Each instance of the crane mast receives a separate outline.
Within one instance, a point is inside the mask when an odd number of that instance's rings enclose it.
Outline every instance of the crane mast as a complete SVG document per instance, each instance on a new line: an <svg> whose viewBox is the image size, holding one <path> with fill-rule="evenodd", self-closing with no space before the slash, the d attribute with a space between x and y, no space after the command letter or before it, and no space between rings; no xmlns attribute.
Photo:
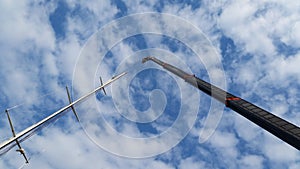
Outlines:
<svg viewBox="0 0 300 169"><path fill-rule="evenodd" d="M165 69L169 71L183 79L188 83L197 88L203 92L219 101L224 104L229 108L233 110L259 126L290 145L299 150L300 150L300 128L297 126L269 112L241 98L236 96L213 85L199 78L194 75L189 74L183 71L176 67L162 61L154 57L150 57L143 58L142 63L144 63L151 60L161 66Z"/></svg>

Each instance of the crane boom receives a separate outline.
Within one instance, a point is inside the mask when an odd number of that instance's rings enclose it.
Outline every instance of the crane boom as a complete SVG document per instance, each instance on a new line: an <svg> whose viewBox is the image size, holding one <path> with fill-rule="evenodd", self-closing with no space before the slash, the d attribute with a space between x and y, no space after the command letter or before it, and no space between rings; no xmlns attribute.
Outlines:
<svg viewBox="0 0 300 169"><path fill-rule="evenodd" d="M225 104L229 108L233 110L246 118L264 129L271 133L275 136L299 150L300 150L300 128L297 126L269 112L243 99L238 97L215 86L199 78L194 75L191 75L181 70L154 57L149 56L143 59L143 63L150 60L158 64L167 70L178 76L183 79L190 84L219 101Z"/></svg>

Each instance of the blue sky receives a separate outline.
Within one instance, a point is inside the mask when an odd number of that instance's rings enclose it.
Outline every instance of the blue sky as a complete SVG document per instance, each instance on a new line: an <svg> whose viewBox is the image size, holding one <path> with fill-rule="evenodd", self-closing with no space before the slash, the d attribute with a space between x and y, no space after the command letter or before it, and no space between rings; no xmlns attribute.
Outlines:
<svg viewBox="0 0 300 169"><path fill-rule="evenodd" d="M70 86L74 100L99 85L99 76L103 77L104 81L123 71L128 71L127 76L107 88L108 97L100 92L87 101L76 106L81 122L77 123L71 112L40 131L22 143L30 159L30 165L24 165L24 160L13 149L1 157L0 168L161 168L166 169L199 168L300 168L300 154L297 150L230 110L219 104L183 81L152 63L141 64L142 57L153 55L199 77L220 85L232 93L252 102L273 113L290 121L299 126L300 79L300 14L298 1L271 0L267 1L244 1L232 0L224 2L219 0L185 1L161 1L155 0L141 1L137 0L127 1L118 0L106 1L93 0L88 2L68 0L60 1L30 1L14 2L7 0L1 0L0 5L0 20L2 24L0 31L1 66L0 77L2 83L0 87L0 98L2 113L0 113L0 141L10 138L11 134L4 110L9 107L16 130L20 131L40 120L68 103L65 86ZM203 134L207 128L211 123L213 132L207 135ZM149 12L155 13L163 17L154 19ZM211 113L217 107L216 114Z"/></svg>

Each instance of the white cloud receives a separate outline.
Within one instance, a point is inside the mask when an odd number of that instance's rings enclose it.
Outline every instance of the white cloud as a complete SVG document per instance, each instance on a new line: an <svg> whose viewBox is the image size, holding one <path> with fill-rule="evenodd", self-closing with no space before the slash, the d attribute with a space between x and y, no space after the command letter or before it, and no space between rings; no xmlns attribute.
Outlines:
<svg viewBox="0 0 300 169"><path fill-rule="evenodd" d="M265 138L265 144L262 145L262 147L267 157L268 158L275 163L282 164L287 163L285 164L296 162L300 157L298 150L288 145L286 144L288 143L282 143L282 141L278 139L274 138L275 137L268 133L266 133Z"/></svg>
<svg viewBox="0 0 300 169"><path fill-rule="evenodd" d="M37 94L35 94L38 81L37 77L39 72L39 67L40 65L39 60L48 59L53 56L45 56L35 57L31 55L44 54L55 49L55 41L54 34L48 22L48 18L44 9L40 8L38 4L34 3L29 6L30 4L24 1L16 4L9 1L1 1L0 7L4 10L1 10L1 16L0 20L4 23L0 30L1 52L2 50L1 64L3 76L4 76L2 81L4 88L2 90L6 92L5 94L10 98L11 105L19 103L25 98L30 99L30 98L25 96L30 92L32 96ZM52 62L47 62L45 66L50 66Z"/></svg>
<svg viewBox="0 0 300 169"><path fill-rule="evenodd" d="M38 49L52 49L55 47L53 33L51 27L48 23L48 17L46 12L44 8L40 8L36 2L31 4L25 1L17 3L14 3L10 1L1 1L1 16L0 20L5 23L0 29L1 34L0 39L6 47L8 46L12 48L22 50L28 49L23 47L28 47L32 42L36 45ZM35 14L30 14L30 12Z"/></svg>
<svg viewBox="0 0 300 169"><path fill-rule="evenodd" d="M263 157L255 155L249 155L242 157L240 161L241 164L240 165L241 168L250 169L254 168L259 169L264 168L263 161L264 160Z"/></svg>
<svg viewBox="0 0 300 169"><path fill-rule="evenodd" d="M79 23L79 25L77 25L79 29L77 30L81 33L83 33L89 27L85 27L91 25L97 26L98 22L104 23L108 21L114 17L114 16L118 11L117 7L114 5L109 1L102 1L92 0L88 2L84 1L85 0L77 1L71 0L67 0L67 5L73 9L77 8L75 7L80 7L81 9L90 11L91 13L90 15L86 15L86 17L91 18L92 18L92 20L88 20L88 23L84 18L80 18L81 15L80 14L76 17L72 19L73 18L68 18L76 22L70 22L69 24L75 27L76 29L76 25L73 23ZM95 29L90 31L95 31Z"/></svg>
<svg viewBox="0 0 300 169"><path fill-rule="evenodd" d="M238 142L237 138L235 137L233 133L224 132L216 131L213 135L211 139L209 141L214 147L223 148L231 147L235 147Z"/></svg>
<svg viewBox="0 0 300 169"><path fill-rule="evenodd" d="M227 6L223 7L224 9L220 17L220 25L221 29L225 32L225 34L233 38L237 43L241 43L245 48L245 52L256 52L260 54L264 54L267 56L271 56L275 54L275 48L272 43L272 39L269 38L270 34L267 28L271 25L264 18L260 17L256 18L254 16L260 4L252 3L248 1L234 1Z"/></svg>
<svg viewBox="0 0 300 169"><path fill-rule="evenodd" d="M297 27L297 22L299 19L299 11L294 8L300 5L299 2L288 3L281 1L259 1L255 2L245 1L231 1L230 3L224 4L222 12L219 21L219 25L226 35L234 39L235 42L241 47L245 48L244 52L254 53L268 57L274 56L277 52L276 47L273 42L277 38L282 41L290 45L297 47L296 37L299 36L294 31Z"/></svg>
<svg viewBox="0 0 300 169"><path fill-rule="evenodd" d="M232 111L228 112L233 114L230 116L229 116L228 120L234 118L234 122L235 128L237 132L238 136L245 140L248 143L253 143L253 145L255 145L259 144L259 142L262 132L260 128L248 120L241 116L237 115L234 114L236 113Z"/></svg>
<svg viewBox="0 0 300 169"><path fill-rule="evenodd" d="M300 54L298 54L293 56L287 57L287 58L283 56L279 56L271 61L268 68L273 71L270 71L269 73L272 81L273 79L274 83L276 81L284 82L287 84L291 83L291 81L295 82L296 79L299 84L300 82L300 71L299 67L300 59Z"/></svg>
<svg viewBox="0 0 300 169"><path fill-rule="evenodd" d="M185 168L193 169L206 168L205 165L205 163L201 161L198 161L198 159L196 160L190 157L191 158L184 159L180 161L180 164L178 168L181 169L187 169Z"/></svg>
<svg viewBox="0 0 300 169"><path fill-rule="evenodd" d="M297 106L299 102L299 71L298 67L300 60L299 53L288 57L279 54L274 41L279 40L293 47L299 47L299 1L232 1L224 3L217 1L204 1L201 7L193 11L190 6L167 4L163 7L163 11L180 16L202 29L215 46L219 45L219 38L223 33L232 39L242 54L249 53L254 56L245 63L244 58L236 59L237 63L241 65L231 72L227 72L228 77L236 77L232 82L240 84L241 91L248 91L240 95L251 97L255 91L266 103L274 113L292 118L297 116L297 110L290 105ZM0 19L3 24L0 28L0 39L2 56L0 60L2 86L0 90L7 98L5 105L13 105L27 99L29 103L42 100L36 97L42 93L38 89L42 82L52 89L57 89L57 100L61 99L65 100L66 95L58 81L62 78L69 82L81 48L89 35L101 26L111 20L118 11L117 7L108 1L76 2L71 0L67 2L72 11L79 6L84 11L88 11L88 18L81 18L81 13L75 13L76 17L68 15L66 26L66 39L56 40L48 18L56 7L55 3L48 4L43 8L36 4L30 6L28 2L13 3L9 1L1 1ZM23 168L93 168L97 167L110 168L175 168L171 165L153 158L134 160L115 156L100 149L88 140L80 129L68 130L74 126L73 122L64 122L65 132L58 126L50 127L44 134L33 137L23 143L32 158L30 164ZM262 130L251 123L236 116L225 116L220 127L208 141L209 149L205 152L209 155L216 154L216 159L225 159L220 161L220 166L234 167L237 160L241 168L263 168L264 162L293 167L299 165L299 152L271 136L263 134ZM152 11L159 1L126 1L128 13ZM82 80L81 89L88 91L94 86L93 78L87 86L83 82L91 79L84 77L91 72L90 68L96 67L99 61L97 57L90 57L84 68L79 80ZM192 154L189 158L181 159L179 168L198 168L205 167L208 162L199 158L196 154ZM0 161L0 168L16 168L24 160L12 151ZM120 62L124 56L133 54L132 46L121 44L116 49L115 53L120 55L112 61ZM265 157L252 154L242 156L245 147L239 148L240 136L249 146ZM125 124L121 131L131 136L141 136L135 125ZM125 146L131 149L132 153L142 153L149 150L151 146L141 148L128 142ZM161 38L146 37L147 44L154 44L168 51L166 45L161 45ZM78 107L81 118L89 118L98 115L85 113L90 103ZM107 65L97 74L104 74L104 79L108 79L112 73ZM104 115L109 115L112 111L109 105L99 104ZM112 42L124 32L117 32L120 34L110 34L106 37ZM125 145L115 135L114 139L118 149ZM275 94L281 86L288 88L283 94ZM142 22L147 27L151 28L156 25L149 24L149 20ZM185 53L180 51L175 54L184 59ZM205 149L207 144L191 145ZM180 160L182 152L176 152L176 158ZM196 102L189 98L188 103L193 106ZM23 120L24 115L16 117L18 121ZM185 116L188 124L191 125L191 119ZM198 62L191 57L187 62ZM197 69L198 64L193 64L191 69ZM221 74L218 68L213 76ZM9 135L7 124L3 129ZM87 51L89 56L94 55L93 51ZM177 65L182 64L173 60L172 64ZM112 138L105 138L108 145ZM261 105L266 105L261 101L256 101ZM214 60L209 60L213 66ZM185 89L192 93L196 91ZM111 91L107 90L110 96ZM266 85L270 89L265 89Z"/></svg>

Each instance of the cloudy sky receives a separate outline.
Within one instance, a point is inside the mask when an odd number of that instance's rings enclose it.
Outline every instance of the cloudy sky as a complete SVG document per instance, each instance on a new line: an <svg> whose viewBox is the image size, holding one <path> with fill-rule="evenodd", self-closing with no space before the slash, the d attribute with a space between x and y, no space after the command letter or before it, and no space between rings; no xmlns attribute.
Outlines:
<svg viewBox="0 0 300 169"><path fill-rule="evenodd" d="M300 2L291 0L254 0L250 1L192 0L183 1L175 0L124 1L120 0L104 1L97 0L85 1L64 0L60 1L20 1L0 0L0 47L1 51L0 64L1 68L0 75L1 84L0 89L0 142L12 137L4 110L9 109L16 131L19 132L68 104L65 88L66 84L72 91L72 98L76 99L100 85L99 76L105 81L124 71L129 73L107 88L107 97L100 92L76 106L80 119L79 123L70 111L53 123L41 129L22 143L30 161L29 165L24 165L24 158L12 149L0 157L0 168L47 168L51 169L72 168L101 168L105 169L124 168L152 168L173 169L190 168L300 168L300 152L197 90L180 79L152 63L141 64L142 58L151 55L163 60L235 94L299 126L300 113Z"/></svg>

